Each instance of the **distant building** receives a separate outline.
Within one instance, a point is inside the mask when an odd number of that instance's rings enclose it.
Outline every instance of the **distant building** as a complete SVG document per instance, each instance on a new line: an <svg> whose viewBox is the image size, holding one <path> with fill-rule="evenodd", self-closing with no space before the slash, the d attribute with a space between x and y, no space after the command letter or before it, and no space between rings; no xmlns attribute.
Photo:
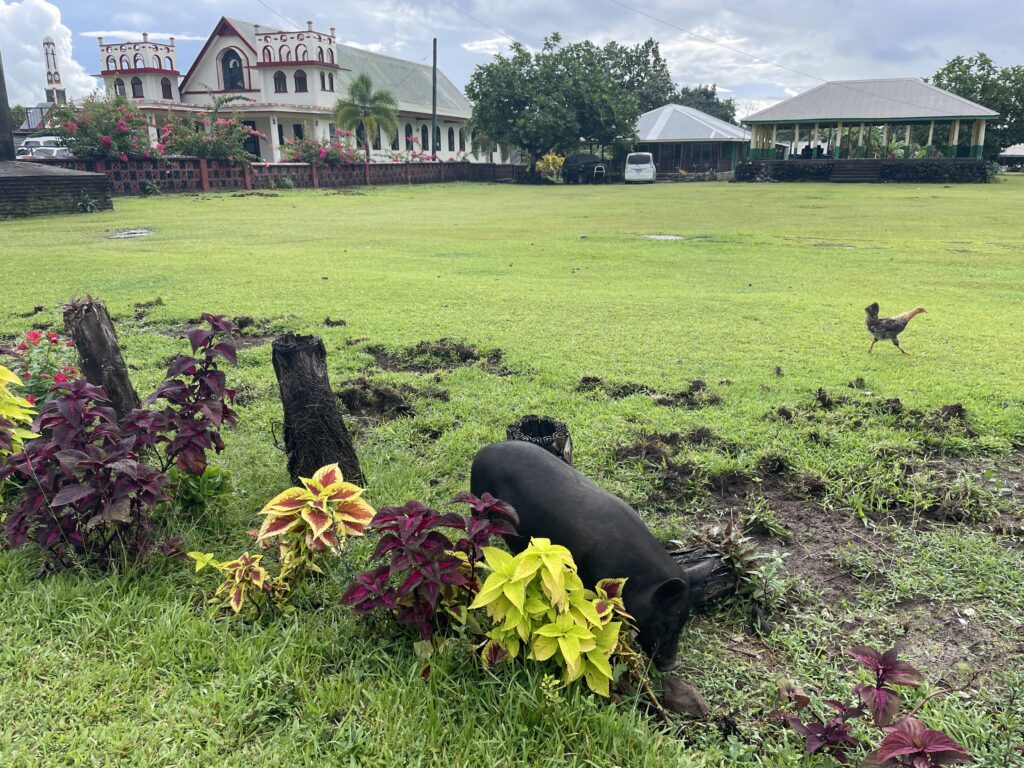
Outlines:
<svg viewBox="0 0 1024 768"><path fill-rule="evenodd" d="M752 128L751 159L787 159L820 157L825 152L837 159L911 157L913 152L923 156L981 157L987 121L998 119L997 112L916 78L838 81L829 82L745 118L743 122ZM969 138L966 131L968 123L972 129Z"/></svg>
<svg viewBox="0 0 1024 768"><path fill-rule="evenodd" d="M736 163L746 159L750 138L748 131L693 108L677 104L668 104L640 115L637 126L637 151L652 152L659 173L668 173L682 170L691 173L702 173L708 171L725 172L734 170Z"/></svg>
<svg viewBox="0 0 1024 768"><path fill-rule="evenodd" d="M62 83L57 62L55 41L49 36L44 38L43 45L44 58L46 69L46 77L45 100L48 104L57 104L66 103L67 95Z"/></svg>
<svg viewBox="0 0 1024 768"><path fill-rule="evenodd" d="M335 27L326 32L314 30L311 21L304 30L280 30L222 17L187 72L180 75L173 38L166 44L153 43L145 33L140 41L107 44L100 38L101 76L108 92L131 100L155 122L170 112L199 113L210 107L214 96L236 95L243 98L225 108L240 114L245 123L267 138L252 138L248 150L266 161L279 161L287 141L308 137L320 140L335 135L331 114L336 100L346 95L348 85L355 76L366 72L376 89L390 91L398 101L399 131L397 137L377 136L370 139L374 154L422 149L436 153L442 161L472 155L473 143L465 128L472 109L464 95L439 70L437 74L437 130L431 138L431 66L374 53L337 43Z"/></svg>

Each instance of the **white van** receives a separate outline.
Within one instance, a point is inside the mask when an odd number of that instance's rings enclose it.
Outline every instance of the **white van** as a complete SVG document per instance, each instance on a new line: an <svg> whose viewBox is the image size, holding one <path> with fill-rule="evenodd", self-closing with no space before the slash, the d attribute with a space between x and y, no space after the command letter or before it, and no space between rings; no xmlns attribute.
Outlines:
<svg viewBox="0 0 1024 768"><path fill-rule="evenodd" d="M626 159L624 175L624 179L625 183L655 183L657 172L652 153L643 152L629 153Z"/></svg>

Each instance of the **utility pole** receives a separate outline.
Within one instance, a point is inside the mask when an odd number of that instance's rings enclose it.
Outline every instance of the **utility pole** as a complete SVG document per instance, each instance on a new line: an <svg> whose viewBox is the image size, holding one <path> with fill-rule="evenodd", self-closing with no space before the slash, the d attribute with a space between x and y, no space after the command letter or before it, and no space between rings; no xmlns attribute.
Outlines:
<svg viewBox="0 0 1024 768"><path fill-rule="evenodd" d="M433 38L433 57L432 80L432 117L430 143L433 149L432 156L436 158L438 149L437 132L437 37Z"/></svg>
<svg viewBox="0 0 1024 768"><path fill-rule="evenodd" d="M13 161L15 157L15 151L13 139L13 124L8 101L2 58L0 56L0 161Z"/></svg>

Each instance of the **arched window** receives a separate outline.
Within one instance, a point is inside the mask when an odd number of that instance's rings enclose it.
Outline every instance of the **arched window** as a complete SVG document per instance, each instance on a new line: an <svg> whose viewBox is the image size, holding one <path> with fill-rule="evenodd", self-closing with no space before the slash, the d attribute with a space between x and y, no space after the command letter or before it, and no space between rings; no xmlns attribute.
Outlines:
<svg viewBox="0 0 1024 768"><path fill-rule="evenodd" d="M262 53L263 61L266 62L271 62L273 59L273 52L270 46L265 46Z"/></svg>
<svg viewBox="0 0 1024 768"><path fill-rule="evenodd" d="M134 57L133 62L133 67L141 69L141 68L145 68L145 62L144 58L142 54L137 53Z"/></svg>
<svg viewBox="0 0 1024 768"><path fill-rule="evenodd" d="M356 141L357 147L364 148L366 143L365 140L365 132L363 124L360 122L357 126L355 131Z"/></svg>
<svg viewBox="0 0 1024 768"><path fill-rule="evenodd" d="M436 154L437 152L441 150L442 143L441 134L441 130L440 126L435 126L434 140L432 150L432 154Z"/></svg>
<svg viewBox="0 0 1024 768"><path fill-rule="evenodd" d="M459 145L459 152L466 152L465 132L463 128L460 128L458 133Z"/></svg>
<svg viewBox="0 0 1024 768"><path fill-rule="evenodd" d="M382 146L381 139L381 131L378 125L374 130L374 134L372 144L374 150L380 150Z"/></svg>
<svg viewBox="0 0 1024 768"><path fill-rule="evenodd" d="M166 100L173 100L173 92L171 83L168 78L162 78L161 80L162 98Z"/></svg>
<svg viewBox="0 0 1024 768"><path fill-rule="evenodd" d="M308 51L305 45L300 44L296 49L296 61L304 61L308 60Z"/></svg>
<svg viewBox="0 0 1024 768"><path fill-rule="evenodd" d="M127 55L121 55L120 60L120 69L125 70L130 68L129 60Z"/></svg>
<svg viewBox="0 0 1024 768"><path fill-rule="evenodd" d="M325 73L321 71L319 74L321 92L326 90L326 78Z"/></svg>
<svg viewBox="0 0 1024 768"><path fill-rule="evenodd" d="M412 148L414 133L411 123L407 123L405 127L405 149L409 150Z"/></svg>
<svg viewBox="0 0 1024 768"><path fill-rule="evenodd" d="M275 93L287 93L287 81L285 73L281 71L276 71L273 77Z"/></svg>
<svg viewBox="0 0 1024 768"><path fill-rule="evenodd" d="M476 147L477 145L479 131L477 129L473 129L470 136L470 145L471 149Z"/></svg>
<svg viewBox="0 0 1024 768"><path fill-rule="evenodd" d="M336 91L335 90L334 79L333 73L328 73L328 90L332 92Z"/></svg>
<svg viewBox="0 0 1024 768"><path fill-rule="evenodd" d="M133 77L131 80L132 98L136 99L140 99L144 97L142 80L138 77Z"/></svg>
<svg viewBox="0 0 1024 768"><path fill-rule="evenodd" d="M124 82L121 78L117 78L114 82L114 90L115 96L122 97L126 97L126 91Z"/></svg>
<svg viewBox="0 0 1024 768"><path fill-rule="evenodd" d="M161 69L161 61L159 55L153 55L152 60L152 64L153 68L157 69Z"/></svg>
<svg viewBox="0 0 1024 768"><path fill-rule="evenodd" d="M390 148L394 151L400 150L399 141L399 134L396 129L396 133L392 136Z"/></svg>
<svg viewBox="0 0 1024 768"><path fill-rule="evenodd" d="M294 75L294 88L295 92L308 92L307 81L307 76L303 70L297 70Z"/></svg>
<svg viewBox="0 0 1024 768"><path fill-rule="evenodd" d="M429 151L429 128L424 124L421 128L421 150L425 151Z"/></svg>
<svg viewBox="0 0 1024 768"><path fill-rule="evenodd" d="M453 127L449 127L448 132L448 151L452 152L455 151L455 132Z"/></svg>
<svg viewBox="0 0 1024 768"><path fill-rule="evenodd" d="M168 56L169 57L165 57L164 62L165 69L172 71L175 69L172 59Z"/></svg>
<svg viewBox="0 0 1024 768"><path fill-rule="evenodd" d="M335 61L335 56L333 48L328 48L328 62L334 65Z"/></svg>
<svg viewBox="0 0 1024 768"><path fill-rule="evenodd" d="M221 63L222 67L223 85L223 90L244 90L245 86L245 82L242 59L236 51L232 49L228 49L223 55Z"/></svg>
<svg viewBox="0 0 1024 768"><path fill-rule="evenodd" d="M53 74L49 72L47 74L47 83L52 85L53 83Z"/></svg>
<svg viewBox="0 0 1024 768"><path fill-rule="evenodd" d="M292 60L292 56L291 49L284 45L279 48L279 61L287 62Z"/></svg>
<svg viewBox="0 0 1024 768"><path fill-rule="evenodd" d="M323 62L325 61L325 55L324 50L322 46L318 47L318 61Z"/></svg>
<svg viewBox="0 0 1024 768"><path fill-rule="evenodd" d="M108 56L106 60L106 69L109 71L116 69L117 65L116 60L113 56Z"/></svg>

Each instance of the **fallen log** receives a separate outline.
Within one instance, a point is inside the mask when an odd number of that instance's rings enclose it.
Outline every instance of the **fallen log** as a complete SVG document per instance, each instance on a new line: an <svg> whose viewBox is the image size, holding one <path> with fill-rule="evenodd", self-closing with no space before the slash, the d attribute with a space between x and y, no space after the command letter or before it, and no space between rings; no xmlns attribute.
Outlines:
<svg viewBox="0 0 1024 768"><path fill-rule="evenodd" d="M129 378L127 367L121 354L115 330L107 310L100 300L87 297L82 300L72 299L64 308L63 316L66 333L72 338L78 354L82 373L91 384L103 387L117 415L121 418L140 406L140 400Z"/></svg>
<svg viewBox="0 0 1024 768"><path fill-rule="evenodd" d="M738 586L738 576L735 570L719 552L704 546L697 546L689 548L670 551L669 555L680 567L690 581L692 602L691 607L692 612L702 611L709 604L729 597L736 593Z"/></svg>
<svg viewBox="0 0 1024 768"><path fill-rule="evenodd" d="M278 382L284 413L284 440L289 472L294 482L301 477L311 477L320 467L334 463L338 464L346 481L361 485L365 483L356 452L330 385L326 362L326 351L322 340L316 336L287 333L272 342L272 363Z"/></svg>
<svg viewBox="0 0 1024 768"><path fill-rule="evenodd" d="M508 425L506 432L506 439L511 440L528 442L539 446L561 459L567 464L572 465L573 446L568 428L565 423L546 416L526 415L514 424Z"/></svg>

